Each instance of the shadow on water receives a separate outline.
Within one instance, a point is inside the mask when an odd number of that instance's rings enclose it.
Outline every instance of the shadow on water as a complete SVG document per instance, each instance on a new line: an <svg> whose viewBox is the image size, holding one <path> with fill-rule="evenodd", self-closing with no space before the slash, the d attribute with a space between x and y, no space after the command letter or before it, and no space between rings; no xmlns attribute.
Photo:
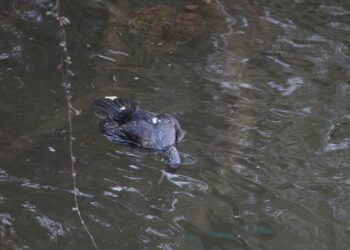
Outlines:
<svg viewBox="0 0 350 250"><path fill-rule="evenodd" d="M73 104L83 111L81 115L73 118L78 171L78 196L84 218L101 249L349 249L350 204L348 197L350 181L349 149L350 143L349 86L350 6L347 1L252 1L200 0L160 1L91 0L87 1L63 1L63 12L71 20L67 28L72 65ZM55 4L50 0L2 1L0 5L0 249L92 249L91 245L74 212L67 142L66 109L57 67L59 56L56 22L45 15ZM187 132L186 141L177 147L185 164L175 173L164 172L166 164L162 156L145 154L131 148L111 143L100 134L92 105L93 100L102 95L125 96L140 100L149 111L173 113Z"/></svg>

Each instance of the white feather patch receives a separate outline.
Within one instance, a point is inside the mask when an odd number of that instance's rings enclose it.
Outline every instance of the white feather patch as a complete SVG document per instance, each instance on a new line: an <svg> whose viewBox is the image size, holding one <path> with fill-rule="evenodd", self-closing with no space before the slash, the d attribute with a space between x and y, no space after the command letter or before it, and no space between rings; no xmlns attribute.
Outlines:
<svg viewBox="0 0 350 250"><path fill-rule="evenodd" d="M105 96L106 99L114 100L118 98L117 96Z"/></svg>
<svg viewBox="0 0 350 250"><path fill-rule="evenodd" d="M52 147L49 146L48 148L50 152L54 152L53 153L57 151Z"/></svg>
<svg viewBox="0 0 350 250"><path fill-rule="evenodd" d="M122 111L126 109L125 106L123 106L119 109Z"/></svg>
<svg viewBox="0 0 350 250"><path fill-rule="evenodd" d="M154 124L157 124L158 120L155 116L154 118L153 116L152 121Z"/></svg>

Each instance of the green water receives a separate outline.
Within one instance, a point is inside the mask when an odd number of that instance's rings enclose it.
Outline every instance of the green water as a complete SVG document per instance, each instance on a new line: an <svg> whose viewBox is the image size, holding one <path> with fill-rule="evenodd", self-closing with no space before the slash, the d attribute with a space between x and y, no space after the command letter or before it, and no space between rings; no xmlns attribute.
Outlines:
<svg viewBox="0 0 350 250"><path fill-rule="evenodd" d="M69 50L72 58L73 104L82 110L82 114L73 118L78 174L79 202L83 216L100 249L316 249L348 249L350 229L350 156L350 81L350 4L345 0L331 1L295 0L247 1L217 0L208 5L200 1L76 1L63 1L63 12L71 21L67 29ZM53 7L51 0L3 1L0 5L0 249L94 249L73 209L74 205L67 136L66 108L60 75L57 69L60 60L57 22L44 14ZM173 113L187 132L185 142L177 146L183 160L182 168L175 174L164 174L165 160L161 155L152 155L109 142L100 134L92 105L92 100L103 95L127 96L140 100L142 107L150 111ZM162 4L172 6L181 14L184 7L194 3L199 5L198 12L204 23L203 28L184 42L158 45L157 34L136 31L127 26L123 15Z"/></svg>

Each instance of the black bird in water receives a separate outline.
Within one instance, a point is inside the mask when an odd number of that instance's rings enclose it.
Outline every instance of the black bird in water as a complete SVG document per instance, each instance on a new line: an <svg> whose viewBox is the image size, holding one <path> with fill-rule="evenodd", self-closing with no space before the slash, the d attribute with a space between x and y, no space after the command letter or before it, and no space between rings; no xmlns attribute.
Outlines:
<svg viewBox="0 0 350 250"><path fill-rule="evenodd" d="M168 158L170 166L174 168L180 165L181 161L179 154L174 144L182 142L186 133L181 127L179 123L175 117L169 114L156 114L140 109L139 103L126 99L114 97L101 97L94 101L94 105L96 109L96 115L100 120L100 128L105 137L109 140L121 144L135 146L145 148L152 151L164 153Z"/></svg>

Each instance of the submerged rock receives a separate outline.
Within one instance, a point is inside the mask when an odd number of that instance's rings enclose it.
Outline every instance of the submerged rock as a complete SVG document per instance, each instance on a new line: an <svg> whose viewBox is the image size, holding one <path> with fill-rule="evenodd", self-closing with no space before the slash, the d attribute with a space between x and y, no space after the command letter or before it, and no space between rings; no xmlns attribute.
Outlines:
<svg viewBox="0 0 350 250"><path fill-rule="evenodd" d="M145 35L149 38L150 42L156 45L160 46L164 44L175 46L180 43L184 43L190 40L201 32L204 27L204 21L200 14L193 12L179 11L175 6L160 5L149 8L139 10L128 15L127 25L131 30L132 32Z"/></svg>

